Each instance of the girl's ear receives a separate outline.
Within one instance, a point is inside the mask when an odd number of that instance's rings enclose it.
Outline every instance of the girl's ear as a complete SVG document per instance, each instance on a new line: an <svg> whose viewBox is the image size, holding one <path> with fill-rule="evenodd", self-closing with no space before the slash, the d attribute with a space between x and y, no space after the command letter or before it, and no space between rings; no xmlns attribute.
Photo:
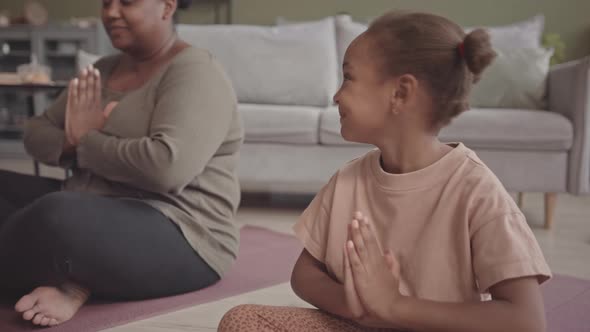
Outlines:
<svg viewBox="0 0 590 332"><path fill-rule="evenodd" d="M413 97L416 93L419 84L417 80L414 76L409 74L405 74L397 78L394 83L394 87L391 92L391 105L393 113L397 114L403 111L405 105L408 104Z"/></svg>
<svg viewBox="0 0 590 332"><path fill-rule="evenodd" d="M405 74L398 78L396 95L397 99L405 105L416 93L419 84L417 80L414 76L409 74Z"/></svg>

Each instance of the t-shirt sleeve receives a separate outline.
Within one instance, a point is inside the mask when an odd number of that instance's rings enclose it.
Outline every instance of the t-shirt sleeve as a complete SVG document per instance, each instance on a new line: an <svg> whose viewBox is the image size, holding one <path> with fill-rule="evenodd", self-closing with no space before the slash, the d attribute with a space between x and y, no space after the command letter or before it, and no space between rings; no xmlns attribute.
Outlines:
<svg viewBox="0 0 590 332"><path fill-rule="evenodd" d="M508 213L483 223L471 236L471 244L474 270L481 293L486 292L494 285L505 280L523 277L536 277L541 284L551 277L551 273L538 244L522 213L521 212Z"/></svg>
<svg viewBox="0 0 590 332"><path fill-rule="evenodd" d="M331 204L333 197L337 175L336 173L325 186L319 191L310 204L301 215L298 221L293 228L296 236L301 242L305 248L313 257L325 264L326 259L326 255L329 229Z"/></svg>

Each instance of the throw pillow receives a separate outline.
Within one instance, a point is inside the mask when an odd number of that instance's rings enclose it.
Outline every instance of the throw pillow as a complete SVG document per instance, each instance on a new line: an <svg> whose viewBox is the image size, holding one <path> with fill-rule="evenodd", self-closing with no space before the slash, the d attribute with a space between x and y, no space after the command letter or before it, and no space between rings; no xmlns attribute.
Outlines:
<svg viewBox="0 0 590 332"><path fill-rule="evenodd" d="M485 70L480 81L474 85L470 98L470 106L477 107L511 108L528 109L546 109L546 92L547 78L550 66L550 61L553 51L540 48L523 48L521 49L497 50L498 56L489 68Z"/></svg>

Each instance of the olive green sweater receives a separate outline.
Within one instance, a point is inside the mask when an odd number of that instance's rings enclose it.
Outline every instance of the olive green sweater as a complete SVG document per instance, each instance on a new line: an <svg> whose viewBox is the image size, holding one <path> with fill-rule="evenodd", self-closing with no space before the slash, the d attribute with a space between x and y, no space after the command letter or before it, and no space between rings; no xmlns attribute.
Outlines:
<svg viewBox="0 0 590 332"><path fill-rule="evenodd" d="M45 113L28 121L25 130L25 148L35 159L46 164L72 168L74 175L64 182L64 190L89 192L107 196L142 200L156 208L178 225L188 242L219 275L223 275L235 259L238 251L239 233L234 219L240 198L237 168L239 149L243 139L243 130L237 110L237 101L230 82L220 65L207 51L190 47L178 54L140 88L124 93L109 91L104 85L121 55L102 58L94 66L100 70L103 84L103 104L113 101L119 101L102 130L91 131L82 138L74 156L62 156L62 149L65 139L64 124L67 95L65 91Z"/></svg>

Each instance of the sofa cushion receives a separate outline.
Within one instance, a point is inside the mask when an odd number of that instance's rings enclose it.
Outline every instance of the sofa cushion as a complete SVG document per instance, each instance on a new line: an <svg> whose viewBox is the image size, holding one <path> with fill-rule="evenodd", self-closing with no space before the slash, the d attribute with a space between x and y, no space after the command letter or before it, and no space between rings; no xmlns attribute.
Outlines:
<svg viewBox="0 0 590 332"><path fill-rule="evenodd" d="M179 25L177 29L180 36L190 44L209 50L223 65L232 81L240 102L245 103L318 106L329 106L337 86L337 58L336 53L334 19L328 18L317 22L282 26L209 25Z"/></svg>
<svg viewBox="0 0 590 332"><path fill-rule="evenodd" d="M470 102L471 106L480 108L485 107L523 109L545 109L547 105L546 99L547 79L550 68L550 60L553 54L553 49L535 48L520 48L508 50L497 50L498 55L489 68L485 70L480 81L475 84L470 95Z"/></svg>
<svg viewBox="0 0 590 332"><path fill-rule="evenodd" d="M442 141L452 142L460 141L473 149L490 149L517 150L558 151L569 150L572 144L573 136L573 130L572 125L568 119L557 113L539 110L497 109L473 109L462 114L453 121L450 126L443 129L439 136ZM320 119L320 143L328 145L352 145L359 144L345 141L340 135L340 128L339 115L336 108L330 108L322 112Z"/></svg>
<svg viewBox="0 0 590 332"><path fill-rule="evenodd" d="M313 107L276 105L238 104L238 110L243 120L245 131L245 142L270 143L303 144L317 145L319 141L318 134L319 120L319 116L322 109Z"/></svg>
<svg viewBox="0 0 590 332"><path fill-rule="evenodd" d="M345 53L352 41L362 33L367 30L368 25L361 23L355 22L349 14L340 14L333 17L335 24L337 58L338 76L338 85L340 85L342 81L342 66ZM279 26L297 24L313 24L318 21L292 21L279 15L276 20L276 24Z"/></svg>
<svg viewBox="0 0 590 332"><path fill-rule="evenodd" d="M525 150L570 150L573 140L573 128L571 122L561 114L540 110L502 109L486 109L482 108L468 111L458 117L446 128L441 131L440 138L445 141L453 141L460 140L474 148Z"/></svg>
<svg viewBox="0 0 590 332"><path fill-rule="evenodd" d="M490 34L492 45L495 49L531 48L537 48L541 47L541 38L544 30L545 20L544 15L540 14L526 20L506 25L496 26L483 26ZM467 33L475 29L477 27L468 27L463 29Z"/></svg>

